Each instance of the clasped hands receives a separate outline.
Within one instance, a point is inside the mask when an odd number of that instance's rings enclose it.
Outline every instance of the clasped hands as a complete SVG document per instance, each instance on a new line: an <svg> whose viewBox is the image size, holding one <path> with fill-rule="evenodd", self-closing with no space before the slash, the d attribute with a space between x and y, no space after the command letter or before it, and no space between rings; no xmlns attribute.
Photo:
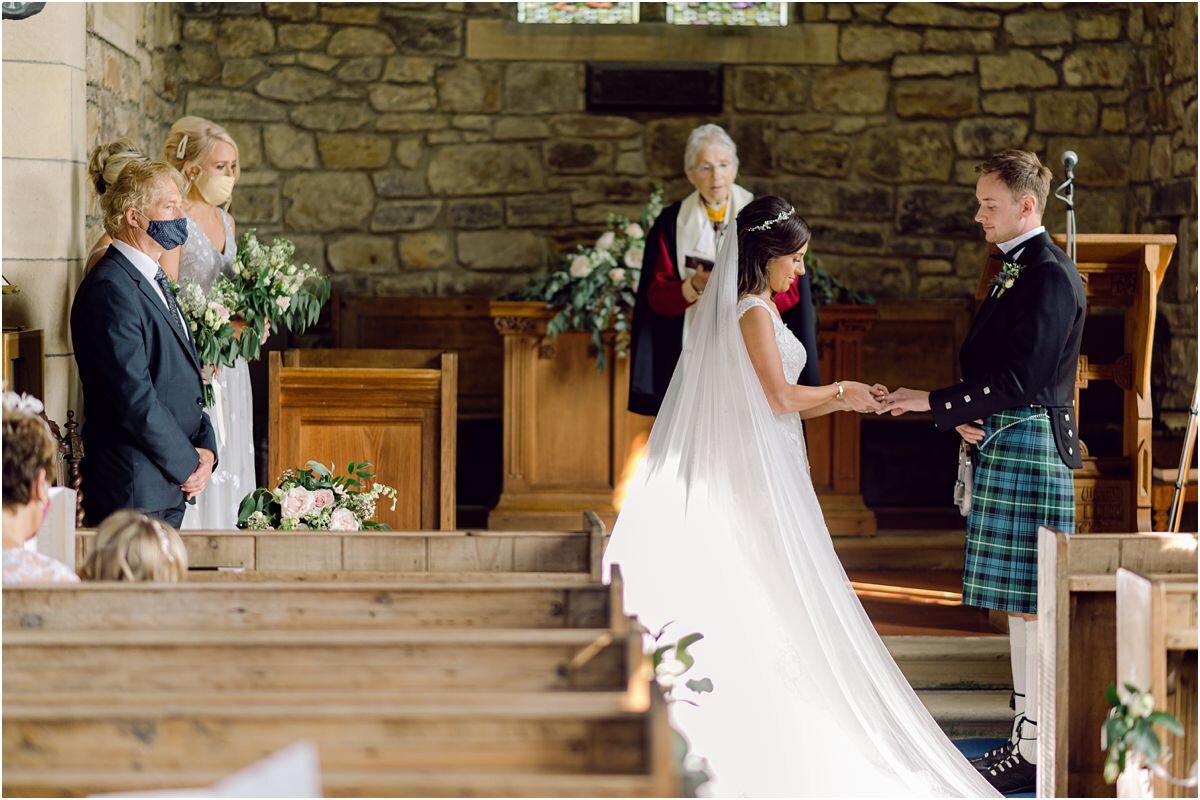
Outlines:
<svg viewBox="0 0 1200 800"><path fill-rule="evenodd" d="M929 392L901 387L894 391L888 392L885 387L877 415L886 413L896 416L909 412L925 412L930 410ZM966 423L956 426L956 430L963 440L973 445L978 444L984 438L984 430L980 427L983 423L982 419L977 419L974 424Z"/></svg>
<svg viewBox="0 0 1200 800"><path fill-rule="evenodd" d="M216 458L212 451L205 448L196 448L199 458L199 462L196 468L181 486L187 501L198 495L205 489L211 477Z"/></svg>

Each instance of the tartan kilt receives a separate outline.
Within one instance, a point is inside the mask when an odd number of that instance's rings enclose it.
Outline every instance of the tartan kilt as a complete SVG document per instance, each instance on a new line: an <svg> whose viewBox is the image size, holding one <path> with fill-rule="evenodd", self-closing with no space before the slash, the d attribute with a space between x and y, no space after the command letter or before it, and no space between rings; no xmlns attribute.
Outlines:
<svg viewBox="0 0 1200 800"><path fill-rule="evenodd" d="M998 412L984 420L985 439L974 450L974 480L971 509L967 521L963 579L963 604L1021 614L1037 614L1037 533L1041 524L1072 534L1075 524L1075 502L1072 472L1059 457L1046 409L1025 407Z"/></svg>

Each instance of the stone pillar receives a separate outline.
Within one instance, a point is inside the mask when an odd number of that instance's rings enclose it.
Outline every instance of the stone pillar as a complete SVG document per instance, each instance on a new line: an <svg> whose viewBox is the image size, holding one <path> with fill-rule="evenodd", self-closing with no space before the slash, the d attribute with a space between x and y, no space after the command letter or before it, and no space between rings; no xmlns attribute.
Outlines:
<svg viewBox="0 0 1200 800"><path fill-rule="evenodd" d="M3 276L21 291L3 298L3 325L42 329L45 337L45 400L49 417L63 422L67 408L80 409L78 382L69 334L69 312L75 289L82 277L86 253L83 235L87 191L85 155L85 67L86 5L82 3L48 3L42 12L23 20L3 20Z"/></svg>

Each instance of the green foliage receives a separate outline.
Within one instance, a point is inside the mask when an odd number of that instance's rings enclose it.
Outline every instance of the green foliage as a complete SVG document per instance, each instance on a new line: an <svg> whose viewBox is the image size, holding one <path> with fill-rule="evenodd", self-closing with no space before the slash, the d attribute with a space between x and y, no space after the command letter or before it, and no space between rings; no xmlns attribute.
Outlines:
<svg viewBox="0 0 1200 800"><path fill-rule="evenodd" d="M239 528L261 530L359 530L388 529L387 525L373 521L380 496L392 499L391 509L395 509L397 493L394 488L374 482L370 462L350 462L346 474L334 474L331 468L311 459L302 470L286 469L275 489L257 488L241 500L237 524Z"/></svg>
<svg viewBox="0 0 1200 800"><path fill-rule="evenodd" d="M874 304L876 299L871 293L854 290L847 287L837 278L830 274L823 266L818 256L810 250L805 257L805 268L810 277L814 307L835 304Z"/></svg>
<svg viewBox="0 0 1200 800"><path fill-rule="evenodd" d="M1154 709L1154 698L1131 684L1127 683L1122 686L1127 694L1126 702L1122 702L1117 687L1111 684L1106 688L1105 696L1111 708L1101 732L1101 744L1106 753L1104 776L1106 783L1113 784L1126 767L1127 755L1131 752L1139 756L1145 766L1153 768L1164 756L1162 744L1153 726L1157 725L1178 737L1184 734L1183 726L1175 717L1164 711Z"/></svg>

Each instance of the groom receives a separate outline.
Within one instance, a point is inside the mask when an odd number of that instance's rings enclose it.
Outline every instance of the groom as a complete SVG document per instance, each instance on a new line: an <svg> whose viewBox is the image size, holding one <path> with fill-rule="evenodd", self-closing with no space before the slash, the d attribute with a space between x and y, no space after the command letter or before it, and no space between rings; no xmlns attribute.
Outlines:
<svg viewBox="0 0 1200 800"><path fill-rule="evenodd" d="M963 603L1009 613L1014 692L1011 705L1016 713L1009 743L975 760L976 766L1002 794L1035 790L1037 724L1040 702L1037 681L1037 533L1040 525L1072 533L1075 522L1072 470L1083 466L1073 403L1076 372L1086 308L1084 286L1075 266L1051 240L1042 222L1052 174L1031 151L1004 150L979 165L976 192L979 208L975 217L987 240L1002 251L1004 264L974 319L960 351L962 383L930 392L901 388L885 398L885 412L930 411L938 431L953 429L973 447L975 489L967 522Z"/></svg>
<svg viewBox="0 0 1200 800"><path fill-rule="evenodd" d="M91 525L98 525L113 511L134 507L178 527L183 518L185 502L205 489L216 461L215 433L204 408L203 384L197 352L158 258L182 244L188 235L180 190L181 177L171 165L157 161L129 164L101 197L104 226L113 243L80 285L71 309L71 330L85 403L83 482L85 514Z"/></svg>

